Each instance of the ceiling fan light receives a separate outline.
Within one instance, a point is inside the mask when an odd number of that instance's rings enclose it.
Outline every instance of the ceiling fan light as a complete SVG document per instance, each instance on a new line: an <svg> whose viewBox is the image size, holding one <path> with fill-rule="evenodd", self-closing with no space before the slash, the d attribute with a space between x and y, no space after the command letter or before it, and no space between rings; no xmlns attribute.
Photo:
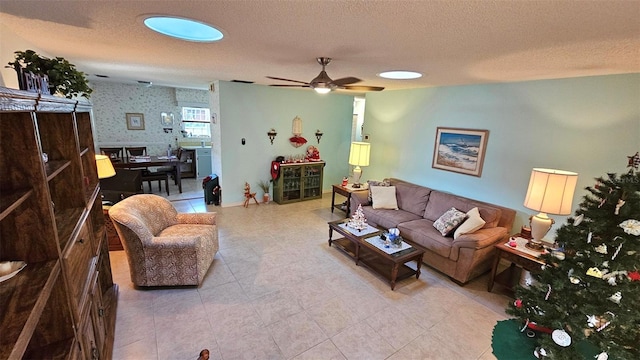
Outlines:
<svg viewBox="0 0 640 360"><path fill-rule="evenodd" d="M331 92L332 89L328 87L314 87L314 91L315 91L319 94L326 94L330 92Z"/></svg>

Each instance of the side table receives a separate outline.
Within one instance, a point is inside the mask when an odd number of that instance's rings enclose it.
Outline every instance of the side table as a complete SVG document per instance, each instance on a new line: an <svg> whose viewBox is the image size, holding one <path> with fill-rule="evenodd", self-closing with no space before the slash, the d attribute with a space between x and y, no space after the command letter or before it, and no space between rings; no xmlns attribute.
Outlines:
<svg viewBox="0 0 640 360"><path fill-rule="evenodd" d="M502 242L495 245L496 253L488 284L488 292L492 291L495 282L506 287L512 291L519 280L522 269L532 272L540 271L542 265L546 265L543 260L526 252L517 249L523 247L526 240L520 238L522 241L518 241L518 245L515 249ZM496 274L501 258L511 262L510 266L500 274ZM519 238L519 233L512 237Z"/></svg>
<svg viewBox="0 0 640 360"><path fill-rule="evenodd" d="M339 184L335 185L332 185L332 195L331 212L333 213L334 209L339 209L343 211L349 216L349 211L351 194L354 192L368 190L365 188L353 188L352 185L343 186ZM336 194L342 195L342 196L346 197L346 209L342 209L342 204L335 204L335 198Z"/></svg>
<svg viewBox="0 0 640 360"><path fill-rule="evenodd" d="M113 251L124 250L119 237L111 219L108 212L111 206L103 205L103 212L105 223L105 230L107 235L108 245L108 250Z"/></svg>

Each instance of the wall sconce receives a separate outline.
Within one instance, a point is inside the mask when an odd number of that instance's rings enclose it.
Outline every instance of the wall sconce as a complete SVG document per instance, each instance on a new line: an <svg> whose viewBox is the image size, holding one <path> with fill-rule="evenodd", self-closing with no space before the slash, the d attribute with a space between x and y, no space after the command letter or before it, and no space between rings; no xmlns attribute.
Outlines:
<svg viewBox="0 0 640 360"><path fill-rule="evenodd" d="M318 145L320 142L320 140L323 135L323 133L318 129L315 133L315 135L317 139Z"/></svg>
<svg viewBox="0 0 640 360"><path fill-rule="evenodd" d="M267 133L268 136L272 145L273 145L273 142L277 134L276 130L272 128Z"/></svg>

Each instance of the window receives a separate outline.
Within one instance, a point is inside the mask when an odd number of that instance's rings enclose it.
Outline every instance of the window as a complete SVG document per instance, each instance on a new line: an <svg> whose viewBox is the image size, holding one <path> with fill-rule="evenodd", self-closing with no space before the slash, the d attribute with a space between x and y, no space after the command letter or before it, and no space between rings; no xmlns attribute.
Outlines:
<svg viewBox="0 0 640 360"><path fill-rule="evenodd" d="M211 137L210 120L210 110L206 108L182 107L182 130L186 137L204 137L209 138Z"/></svg>

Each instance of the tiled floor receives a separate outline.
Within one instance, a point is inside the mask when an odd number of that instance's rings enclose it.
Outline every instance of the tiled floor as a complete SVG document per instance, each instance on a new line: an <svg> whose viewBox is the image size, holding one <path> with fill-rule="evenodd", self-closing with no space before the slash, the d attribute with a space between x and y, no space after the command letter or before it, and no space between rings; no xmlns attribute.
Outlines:
<svg viewBox="0 0 640 360"><path fill-rule="evenodd" d="M124 251L110 252L114 277L120 288L113 359L196 359L200 349L209 348L213 359L495 359L491 352L491 334L496 321L507 318L504 309L509 300L507 296L486 292L487 274L462 287L425 265L420 279L411 278L400 282L392 292L388 284L365 268L354 265L353 261L334 248L328 248L328 221L339 219L342 213L330 213L330 196L325 195L323 199L286 205L268 204L224 208L204 205L198 181L190 180L193 192L175 196L198 198L173 202L180 212L218 211L220 249L201 287L143 290L136 290L131 285Z"/></svg>

